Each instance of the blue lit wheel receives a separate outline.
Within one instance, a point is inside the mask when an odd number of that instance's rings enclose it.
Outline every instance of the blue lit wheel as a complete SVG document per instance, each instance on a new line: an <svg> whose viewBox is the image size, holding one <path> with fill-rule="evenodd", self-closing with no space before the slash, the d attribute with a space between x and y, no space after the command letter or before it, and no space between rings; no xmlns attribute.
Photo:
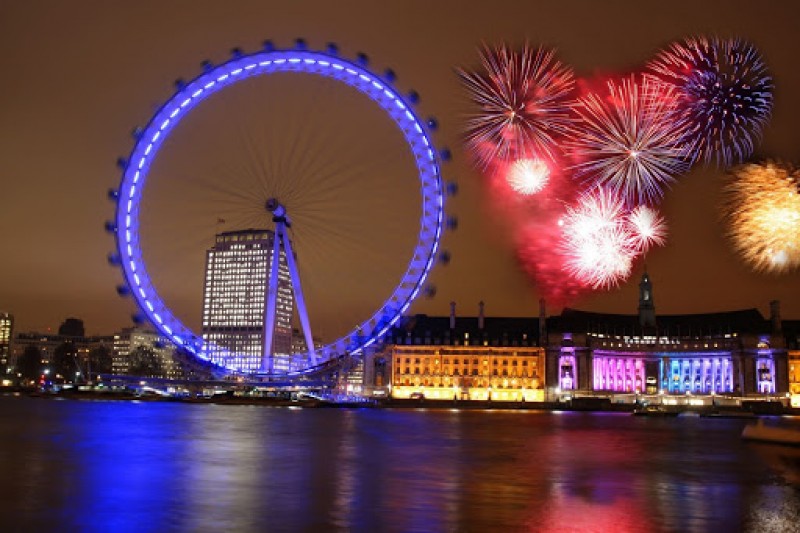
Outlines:
<svg viewBox="0 0 800 533"><path fill-rule="evenodd" d="M178 346L202 359L210 352L201 337L176 316L158 293L145 265L140 238L140 204L151 166L171 131L203 100L227 87L249 78L277 73L294 72L314 75L334 80L359 91L380 107L401 133L411 151L419 181L422 201L417 242L402 278L389 297L377 310L347 333L318 350L321 362L346 353L357 354L380 339L403 314L422 290L436 257L443 226L444 194L439 165L439 156L431 142L428 125L417 117L409 102L386 81L368 70L362 62L355 63L341 58L334 54L304 50L269 50L247 55L237 54L232 60L210 69L192 81L181 85L175 95L166 102L138 135L135 146L126 162L117 197L116 222L109 228L115 231L118 253L114 259L120 265L129 290L143 314L159 331Z"/></svg>

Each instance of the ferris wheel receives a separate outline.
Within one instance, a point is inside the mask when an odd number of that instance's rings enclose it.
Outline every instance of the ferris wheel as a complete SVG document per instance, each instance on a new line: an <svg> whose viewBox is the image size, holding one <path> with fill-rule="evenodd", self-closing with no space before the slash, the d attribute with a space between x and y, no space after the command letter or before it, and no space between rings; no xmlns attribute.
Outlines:
<svg viewBox="0 0 800 533"><path fill-rule="evenodd" d="M324 51L309 50L301 39L293 49L276 49L267 41L263 50L249 54L234 49L230 60L216 67L204 62L204 73L189 82L177 84L177 92L154 114L145 127L135 132L135 144L128 159L118 161L123 171L119 188L109 194L116 203L116 219L105 226L115 235L117 251L109 256L109 262L121 269L125 282L117 291L133 297L143 317L175 345L199 358L234 371L239 369L209 354L220 353L220 349L180 319L157 291L143 253L140 219L149 174L159 152L175 127L199 105L211 96L247 79L282 73L300 73L328 79L366 95L393 124L404 140L413 160L421 200L419 223L416 242L401 278L388 297L372 312L343 335L320 347L316 347L304 299L302 284L288 232L291 225L291 206L285 205L280 197L263 198L260 206L267 220L274 222L273 258L286 256L307 352L306 364L289 372L293 374L310 372L331 359L344 355L357 355L378 342L399 320L418 296L436 291L426 282L436 260L449 261L449 253L439 250L443 229L455 223L453 218L446 219L444 208L446 194L455 190L455 185L444 186L439 163L449 159L449 151L436 149L430 137L437 124L434 119L420 120L413 107L418 98L415 92L403 97L393 85L394 75L390 70L381 76L369 71L367 58L361 54L355 62L341 57L333 44ZM267 292L263 308L263 351L259 374L278 374L271 363L276 302L278 261L272 261L265 281Z"/></svg>

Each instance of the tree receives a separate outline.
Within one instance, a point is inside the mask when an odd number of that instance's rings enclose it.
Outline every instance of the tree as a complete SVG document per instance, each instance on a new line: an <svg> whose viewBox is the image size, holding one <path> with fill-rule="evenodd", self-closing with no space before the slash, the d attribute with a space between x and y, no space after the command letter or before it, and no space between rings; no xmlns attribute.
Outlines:
<svg viewBox="0 0 800 533"><path fill-rule="evenodd" d="M93 375L102 374L108 374L112 372L112 357L111 352L108 347L103 345L93 348L88 355L88 365L87 372L91 372Z"/></svg>
<svg viewBox="0 0 800 533"><path fill-rule="evenodd" d="M150 377L163 377L163 367L161 359L154 349L148 346L140 345L133 349L129 356L130 361L129 374L134 375Z"/></svg>
<svg viewBox="0 0 800 533"><path fill-rule="evenodd" d="M77 350L75 346L72 342L68 341L59 345L55 348L51 362L51 372L53 376L61 375L67 381L74 381L77 373L80 369L77 362Z"/></svg>
<svg viewBox="0 0 800 533"><path fill-rule="evenodd" d="M28 345L20 356L17 361L17 372L21 374L24 379L29 380L35 380L39 378L42 372L43 366L41 361L42 359L42 354L39 348L34 345Z"/></svg>

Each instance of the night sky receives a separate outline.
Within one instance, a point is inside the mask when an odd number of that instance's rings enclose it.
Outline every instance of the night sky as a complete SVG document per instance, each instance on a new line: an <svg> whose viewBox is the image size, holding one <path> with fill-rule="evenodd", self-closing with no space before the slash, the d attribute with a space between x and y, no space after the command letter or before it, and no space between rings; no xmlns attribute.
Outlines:
<svg viewBox="0 0 800 533"><path fill-rule="evenodd" d="M443 168L445 179L458 181L460 192L447 207L459 220L458 231L446 235L442 245L453 254L450 265L434 269L435 299L416 301L412 311L445 315L454 299L460 314L476 315L478 300L485 300L487 314L497 316L535 315L538 311L538 291L518 267L503 212L488 203L483 182L461 146L460 137L468 104L453 69L477 66L480 43L541 44L554 47L579 77L635 71L669 42L697 34L743 37L760 49L773 75L775 88L774 114L754 159L769 157L800 163L797 125L800 121L800 45L795 37L800 5L790 1L690 1L436 2L234 2L192 1L177 2L3 2L0 6L0 235L0 308L16 315L18 331L55 329L66 316L83 317L89 333L110 333L128 324L135 304L115 296L121 274L105 262L115 243L102 226L114 213L105 191L118 185L120 173L114 162L132 149L131 129L146 122L173 91L173 80L195 78L204 59L221 64L234 46L256 52L265 38L287 48L300 36L315 50L335 41L344 57L367 52L373 72L393 68L402 93L414 88L421 96L419 115L437 117L440 127L434 141L453 150L454 160ZM378 307L403 269L415 237L416 185L406 149L386 120L361 98L325 83L280 79L271 84L254 83L204 103L164 149L150 177L150 202L142 215L144 251L165 299L191 325L199 320L204 252L216 231L268 224L247 184L289 173L298 176L282 197L295 198L321 174L342 187L340 192L322 191L310 213L298 212L297 243L307 294L321 332L327 336ZM756 307L766 314L769 300L781 299L784 318L800 318L800 273L777 276L751 273L734 254L724 238L718 207L723 170L699 167L678 180L661 205L670 226L668 245L648 253L647 262L659 314L706 312ZM621 288L586 296L570 305L588 310L635 313L641 265ZM237 209L234 196L228 206L221 182L245 193L236 196L250 208ZM262 149L280 163L264 171ZM312 221L330 211L333 221ZM356 260L351 270L343 260Z"/></svg>

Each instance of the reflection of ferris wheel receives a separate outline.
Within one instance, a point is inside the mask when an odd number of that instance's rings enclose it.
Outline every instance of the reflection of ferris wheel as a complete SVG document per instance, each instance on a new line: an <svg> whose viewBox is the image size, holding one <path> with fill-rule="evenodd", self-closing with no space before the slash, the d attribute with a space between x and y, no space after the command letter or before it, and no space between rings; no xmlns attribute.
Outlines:
<svg viewBox="0 0 800 533"><path fill-rule="evenodd" d="M140 237L140 203L151 165L170 132L201 101L224 88L249 78L283 72L299 72L332 79L365 94L384 111L401 133L410 148L420 183L422 202L418 237L410 262L399 283L385 302L371 315L342 337L315 350L296 265L292 265L291 243L286 234L288 216L278 197L267 206L275 223L275 258L281 244L290 263L293 289L297 298L298 313L308 349L308 369L339 355L358 354L378 341L399 319L425 287L425 282L437 256L444 218L444 195L439 163L449 155L446 150L438 154L430 139L429 129L435 127L434 120L424 124L412 110L408 100L415 101L415 94L405 99L390 85L393 75L388 70L384 80L367 69L365 57L354 63L338 57L334 46L323 52L310 51L299 41L295 50L274 50L270 45L263 51L248 55L236 52L231 60L216 67L207 67L202 75L184 85L162 106L144 129L137 133L137 140L128 160L124 162L120 187L113 195L117 203L115 223L108 224L116 236L117 252L112 258L121 268L127 284L126 292L131 292L144 315L164 335L179 347L203 359L220 347L212 347L175 315L157 292L144 261ZM277 261L273 261L268 293L264 308L264 347L261 369L263 373L272 373L271 358Z"/></svg>

